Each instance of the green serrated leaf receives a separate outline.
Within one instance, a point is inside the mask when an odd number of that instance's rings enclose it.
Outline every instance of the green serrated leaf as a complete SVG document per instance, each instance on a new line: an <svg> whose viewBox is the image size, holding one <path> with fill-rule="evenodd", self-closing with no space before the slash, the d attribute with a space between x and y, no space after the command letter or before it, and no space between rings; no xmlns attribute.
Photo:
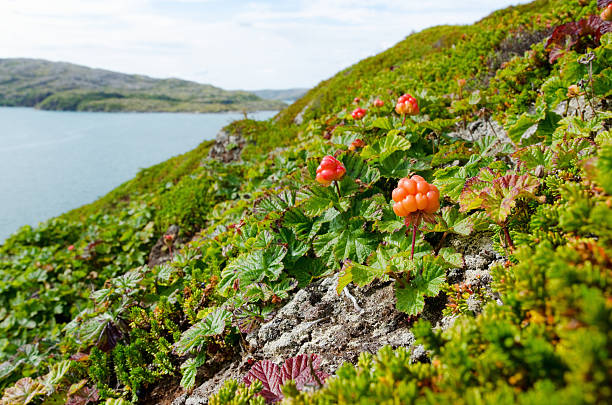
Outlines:
<svg viewBox="0 0 612 405"><path fill-rule="evenodd" d="M333 186L327 187L316 186L301 191L298 195L300 208L301 208L306 216L311 217L319 216L329 209L334 207L340 211L346 211L350 202L346 199L340 199L337 194Z"/></svg>
<svg viewBox="0 0 612 405"><path fill-rule="evenodd" d="M381 174L385 177L397 178L406 177L412 173L427 170L431 168L431 163L430 165L431 158L421 159L411 157L405 152L400 151L396 153L393 153L382 161L376 164Z"/></svg>
<svg viewBox="0 0 612 405"><path fill-rule="evenodd" d="M221 334L224 330L231 314L226 309L216 309L204 319L183 332L179 340L176 344L176 350L179 355L183 356L207 342L208 337Z"/></svg>
<svg viewBox="0 0 612 405"><path fill-rule="evenodd" d="M342 156L343 163L347 171L345 177L341 183L341 187L342 196L346 197L359 188L355 181L355 180L360 179L361 184L370 185L376 182L380 177L379 171L367 164L367 162L358 155L354 153L348 153Z"/></svg>
<svg viewBox="0 0 612 405"><path fill-rule="evenodd" d="M380 245L376 252L370 256L368 266L353 262L347 262L343 267L342 272L339 278L337 290L339 294L347 284L352 282L361 287L368 285L376 279L379 279L384 277L390 269L390 255L395 250L384 248Z"/></svg>
<svg viewBox="0 0 612 405"><path fill-rule="evenodd" d="M441 265L439 260L422 260L422 268L419 276L414 279L411 284L415 286L418 290L418 291L426 296L431 297L438 295L441 287L445 281L445 266Z"/></svg>
<svg viewBox="0 0 612 405"><path fill-rule="evenodd" d="M240 288L243 288L248 285L255 282L260 282L264 280L273 281L279 277L284 268L283 259L287 253L287 247L275 245L263 250L255 250L250 253L240 255L222 271L222 278L219 287L221 291L227 291L238 279Z"/></svg>
<svg viewBox="0 0 612 405"><path fill-rule="evenodd" d="M410 149L411 145L410 141L398 134L392 132L382 137L372 145L366 146L360 154L363 158L375 161L382 161L397 151L406 151Z"/></svg>
<svg viewBox="0 0 612 405"><path fill-rule="evenodd" d="M415 316L422 312L425 304L423 295L419 293L416 289L411 287L403 288L396 283L395 285L396 305L396 309L401 312L403 312L411 316Z"/></svg>
<svg viewBox="0 0 612 405"><path fill-rule="evenodd" d="M182 363L180 367L182 375L180 385L184 388L189 390L194 387L196 379L197 373L197 369L203 365L204 365L206 357L204 352L200 352L196 358L191 358Z"/></svg>
<svg viewBox="0 0 612 405"><path fill-rule="evenodd" d="M295 233L298 238L309 240L311 234L316 233L322 224L321 222L317 223L312 219L308 217L298 208L291 208L290 210L286 211L283 217L283 225L294 230Z"/></svg>
<svg viewBox="0 0 612 405"><path fill-rule="evenodd" d="M329 274L334 269L329 269L321 259L315 259L308 257L302 257L292 266L288 269L288 273L298 281L298 287L302 288L314 280Z"/></svg>
<svg viewBox="0 0 612 405"><path fill-rule="evenodd" d="M370 124L371 129L372 128L378 128L386 130L390 130L394 128L394 126L392 120L388 117L379 117Z"/></svg>
<svg viewBox="0 0 612 405"><path fill-rule="evenodd" d="M454 206L441 208L441 218L435 225L429 228L434 232L446 232L453 233L465 236L469 235L474 230L474 221L472 217L462 213Z"/></svg>
<svg viewBox="0 0 612 405"><path fill-rule="evenodd" d="M443 258L446 263L449 267L461 268L463 265L463 258L462 254L457 252L452 248L442 248L438 254L439 257Z"/></svg>
<svg viewBox="0 0 612 405"><path fill-rule="evenodd" d="M372 252L377 243L375 236L367 233L361 228L357 222L353 222L347 229L333 230L316 238L313 244L316 256L324 259L328 266L338 269L340 261L347 259L363 263Z"/></svg>
<svg viewBox="0 0 612 405"><path fill-rule="evenodd" d="M510 124L507 128L507 132L509 137L515 144L519 144L522 137L527 130L531 127L537 124L538 118L534 116L524 113L517 119L510 123Z"/></svg>
<svg viewBox="0 0 612 405"><path fill-rule="evenodd" d="M376 221L382 219L384 213L384 209L388 206L387 202L381 194L376 194L374 197L360 201L359 211L364 219L371 221Z"/></svg>

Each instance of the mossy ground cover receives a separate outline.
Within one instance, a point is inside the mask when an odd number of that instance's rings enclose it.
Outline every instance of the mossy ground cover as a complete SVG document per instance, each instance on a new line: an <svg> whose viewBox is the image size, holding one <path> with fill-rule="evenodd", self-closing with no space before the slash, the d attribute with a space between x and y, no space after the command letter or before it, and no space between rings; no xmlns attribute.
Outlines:
<svg viewBox="0 0 612 405"><path fill-rule="evenodd" d="M144 171L101 200L34 228L25 227L0 247L0 384L4 403L123 403L140 401L161 380L175 375L188 390L199 382L198 370L211 361L221 363L241 352L242 335L256 327L295 292L316 279L340 273L338 292L350 283L362 286L377 280L393 280L398 309L418 319L427 297L448 294L446 313L457 317L452 328L442 331L419 319L412 330L428 351L429 363L411 364L407 350L385 348L375 355L364 353L356 365L344 365L317 390L305 393L289 382L283 389L283 397L296 403L560 403L606 403L610 401L612 301L610 291L612 244L612 208L610 113L612 36L584 37L584 48L568 48L552 64L546 40L556 27L598 14L597 2L540 1L499 11L471 26L432 28L411 36L389 50L353 66L321 84L270 122L239 121L225 129L248 139L240 161L224 164L206 157L209 144ZM447 282L446 271L462 266L462 257L444 242L448 232L464 235L481 232L492 234L496 249L507 259L493 270L493 296ZM436 224L422 227L412 261L403 221L392 211L391 194L399 179L416 173L438 187L442 206ZM174 245L172 261L149 268L145 259L154 242L172 224L179 224L188 243ZM210 403L263 403L265 386L228 381ZM485 126L496 120L505 127L511 142L503 143L494 135L471 141L450 137L477 119ZM324 155L334 155L347 170L337 187L323 187L315 181L316 169ZM393 111L396 98L407 91L418 99L421 114L404 120ZM482 311L474 311L465 303L475 294L482 302ZM364 119L354 120L349 113L358 106L367 109ZM377 97L385 102L381 107L372 105ZM304 123L292 124L299 113Z"/></svg>

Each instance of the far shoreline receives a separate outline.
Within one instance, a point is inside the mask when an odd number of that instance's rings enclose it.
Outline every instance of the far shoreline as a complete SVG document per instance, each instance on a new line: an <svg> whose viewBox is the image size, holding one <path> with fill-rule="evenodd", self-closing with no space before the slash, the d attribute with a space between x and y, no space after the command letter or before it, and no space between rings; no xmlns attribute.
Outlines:
<svg viewBox="0 0 612 405"><path fill-rule="evenodd" d="M212 111L172 111L162 110L164 111L156 110L124 110L112 111L90 110L61 110L41 109L33 106L0 105L0 108L30 109L42 112L63 113L84 113L117 114L127 113L136 114L145 114L149 113L166 114L192 114L196 115L205 114L243 114L245 110L234 110ZM279 112L291 104L287 104L283 109L259 109L246 111L246 114L268 112Z"/></svg>

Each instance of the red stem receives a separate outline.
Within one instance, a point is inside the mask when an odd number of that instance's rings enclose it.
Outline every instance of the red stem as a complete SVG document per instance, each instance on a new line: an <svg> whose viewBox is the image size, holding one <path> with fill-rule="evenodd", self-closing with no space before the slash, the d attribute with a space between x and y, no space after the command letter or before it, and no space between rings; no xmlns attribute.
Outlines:
<svg viewBox="0 0 612 405"><path fill-rule="evenodd" d="M334 184L339 198L341 198L341 195L339 187L338 181L334 180Z"/></svg>
<svg viewBox="0 0 612 405"><path fill-rule="evenodd" d="M502 227L507 243L513 251L515 248L515 247L512 240L506 225Z"/></svg>
<svg viewBox="0 0 612 405"><path fill-rule="evenodd" d="M412 235L412 240L411 255L410 260L413 260L414 251L416 238L417 229L417 225L415 224L413 224Z"/></svg>

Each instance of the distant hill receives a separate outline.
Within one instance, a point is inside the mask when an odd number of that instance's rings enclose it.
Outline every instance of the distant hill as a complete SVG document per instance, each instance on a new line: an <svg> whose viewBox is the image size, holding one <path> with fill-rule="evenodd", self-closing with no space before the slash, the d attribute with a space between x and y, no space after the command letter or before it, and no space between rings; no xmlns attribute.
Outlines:
<svg viewBox="0 0 612 405"><path fill-rule="evenodd" d="M302 88L295 88L291 89L283 89L279 90L269 89L250 91L254 94L264 99L286 101L294 101L302 97L310 89Z"/></svg>
<svg viewBox="0 0 612 405"><path fill-rule="evenodd" d="M95 69L64 62L53 62L36 59L0 59L0 106L25 106L48 110L87 111L154 111L177 112L212 112L235 111L280 110L286 105L278 100L265 100L252 93L241 91L227 91L210 85L172 78L168 79L157 79L145 76L126 74L100 69Z"/></svg>

